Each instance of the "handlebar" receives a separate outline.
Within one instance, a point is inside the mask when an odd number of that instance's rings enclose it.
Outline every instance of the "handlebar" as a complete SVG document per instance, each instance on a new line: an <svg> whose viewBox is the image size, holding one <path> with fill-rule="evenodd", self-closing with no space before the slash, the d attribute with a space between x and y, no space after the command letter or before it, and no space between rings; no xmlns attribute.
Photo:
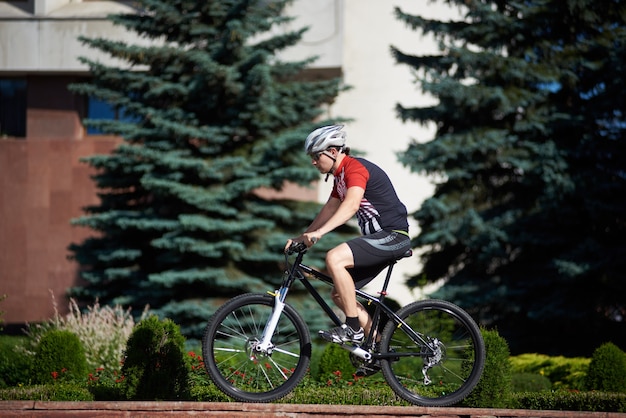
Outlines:
<svg viewBox="0 0 626 418"><path fill-rule="evenodd" d="M292 242L292 244L290 245L286 251L286 255L291 255L295 253L301 253L305 252L308 248L303 242ZM315 244L318 240L318 238L314 237L310 240Z"/></svg>
<svg viewBox="0 0 626 418"><path fill-rule="evenodd" d="M287 255L291 255L295 253L299 253L304 252L308 249L307 248L305 244L301 242L293 242L288 248L286 252Z"/></svg>

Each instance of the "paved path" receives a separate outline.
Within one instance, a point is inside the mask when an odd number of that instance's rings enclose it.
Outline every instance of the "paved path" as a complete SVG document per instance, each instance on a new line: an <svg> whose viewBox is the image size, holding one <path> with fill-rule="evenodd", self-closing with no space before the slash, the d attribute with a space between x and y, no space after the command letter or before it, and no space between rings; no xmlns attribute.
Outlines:
<svg viewBox="0 0 626 418"><path fill-rule="evenodd" d="M371 418L405 417L428 418L626 418L626 413L551 411L462 408L442 408L382 406L333 405L256 404L232 402L228 403L193 402L49 402L27 401L0 401L0 418L31 417L38 418L45 417L60 418L87 417L91 418L108 417L148 417L152 418L168 417L214 416L233 418L303 417L318 417L341 418L360 416Z"/></svg>

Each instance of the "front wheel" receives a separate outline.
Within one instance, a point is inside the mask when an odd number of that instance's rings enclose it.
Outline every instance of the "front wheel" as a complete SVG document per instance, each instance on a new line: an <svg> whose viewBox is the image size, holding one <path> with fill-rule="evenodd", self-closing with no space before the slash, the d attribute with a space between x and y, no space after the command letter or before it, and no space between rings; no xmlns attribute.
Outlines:
<svg viewBox="0 0 626 418"><path fill-rule="evenodd" d="M246 294L235 297L219 308L211 318L205 330L202 341L204 362L209 375L218 388L234 399L245 402L269 402L284 396L294 389L306 373L310 361L311 349L310 336L305 322L295 309L289 305L285 305L271 340L272 346L269 350L259 351L257 346L261 340L265 326L273 311L274 298L268 295L258 294Z"/></svg>
<svg viewBox="0 0 626 418"><path fill-rule="evenodd" d="M404 322L400 325L391 320L384 328L381 340L381 353L387 353L386 359L381 360L381 366L385 379L397 395L414 404L425 406L448 406L459 402L467 396L479 381L484 367L485 359L485 345L479 328L469 314L454 304L439 300L425 300L412 303L400 309L396 314Z"/></svg>

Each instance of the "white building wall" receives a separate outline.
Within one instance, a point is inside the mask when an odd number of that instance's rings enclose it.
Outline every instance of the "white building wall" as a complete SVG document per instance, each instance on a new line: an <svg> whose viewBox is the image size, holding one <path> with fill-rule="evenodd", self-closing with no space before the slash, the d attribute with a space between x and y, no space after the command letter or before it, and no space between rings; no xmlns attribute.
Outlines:
<svg viewBox="0 0 626 418"><path fill-rule="evenodd" d="M345 28L345 0L295 0L285 11L285 15L294 17L293 22L285 26L285 30L299 30L304 27L308 28L303 37L296 47L290 49L282 56L286 60L296 60L307 59L313 56L319 57L313 65L314 68L341 68L344 58L344 45L343 41Z"/></svg>
<svg viewBox="0 0 626 418"><path fill-rule="evenodd" d="M82 56L92 59L99 59L112 63L108 56L86 47L78 40L78 36L103 37L114 40L130 40L137 41L137 37L131 38L129 34L105 19L108 14L130 12L135 10L123 2L101 1L91 1L83 2L68 0L32 0L25 2L0 2L0 74L5 73L23 74L37 72L60 73L85 72L88 68L77 60Z"/></svg>
<svg viewBox="0 0 626 418"><path fill-rule="evenodd" d="M380 165L389 175L401 199L411 213L418 209L425 198L432 194L433 187L425 177L412 173L398 162L397 153L404 151L412 140L423 142L433 138L435 126L423 127L415 123L404 124L396 115L395 108L398 103L404 106L428 105L433 103L433 99L422 94L414 83L414 76L408 66L396 64L390 52L391 44L407 54L437 53L436 42L431 38L424 38L419 33L408 28L394 17L394 7L400 7L403 11L428 17L444 18L455 14L450 9L427 0L395 0L391 2L376 0L346 0L344 12L344 33L342 67L346 82L353 89L340 95L331 111L334 116L353 117L354 121L346 126L349 145L365 152L365 157ZM407 277L419 271L418 255L414 254L412 258L402 260L396 265L388 295L403 304L422 298L423 294L417 289L412 291L404 285ZM365 289L376 292L383 281L382 274ZM413 238L418 232L417 223L410 218L410 233ZM328 190L322 190L320 199L324 200Z"/></svg>
<svg viewBox="0 0 626 418"><path fill-rule="evenodd" d="M336 101L328 110L329 116L349 118L353 120L345 127L348 134L348 145L365 153L365 157L382 167L389 175L400 197L410 213L418 209L425 198L432 194L433 188L427 179L410 171L398 162L397 154L405 150L411 140L424 141L432 139L435 127L422 127L415 123L403 124L396 116L395 107L397 103L407 106L426 105L434 101L420 92L409 67L396 65L390 51L391 44L408 54L437 53L436 43L432 38L424 37L408 28L394 17L394 8L399 7L404 11L428 17L446 18L458 15L447 6L437 5L428 0L396 0L392 2L373 0L296 0L289 14L297 17L291 27L311 26L300 45L286 53L285 58L300 59L314 55L320 56L315 66L324 67L333 66L336 61L337 52L341 51L339 62L345 82L352 89L341 94ZM391 284L388 290L390 297L403 304L425 297L419 289L410 290L405 284L407 278L419 271L418 257L415 253L411 259L404 259L395 266ZM332 186L330 182L320 184L319 201L326 202ZM374 292L379 291L384 278L382 274L364 290ZM416 223L410 218L410 233L412 237L419 233Z"/></svg>

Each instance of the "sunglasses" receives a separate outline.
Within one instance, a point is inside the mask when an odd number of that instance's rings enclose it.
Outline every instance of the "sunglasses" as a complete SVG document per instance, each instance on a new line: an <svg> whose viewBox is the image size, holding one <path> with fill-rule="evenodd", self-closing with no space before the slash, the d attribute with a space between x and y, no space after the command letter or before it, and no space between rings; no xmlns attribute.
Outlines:
<svg viewBox="0 0 626 418"><path fill-rule="evenodd" d="M311 158L315 161L319 161L322 155L326 155L330 157L331 158L333 158L331 154L329 154L327 150L323 150L325 151L316 152L318 153L309 154L310 158Z"/></svg>

